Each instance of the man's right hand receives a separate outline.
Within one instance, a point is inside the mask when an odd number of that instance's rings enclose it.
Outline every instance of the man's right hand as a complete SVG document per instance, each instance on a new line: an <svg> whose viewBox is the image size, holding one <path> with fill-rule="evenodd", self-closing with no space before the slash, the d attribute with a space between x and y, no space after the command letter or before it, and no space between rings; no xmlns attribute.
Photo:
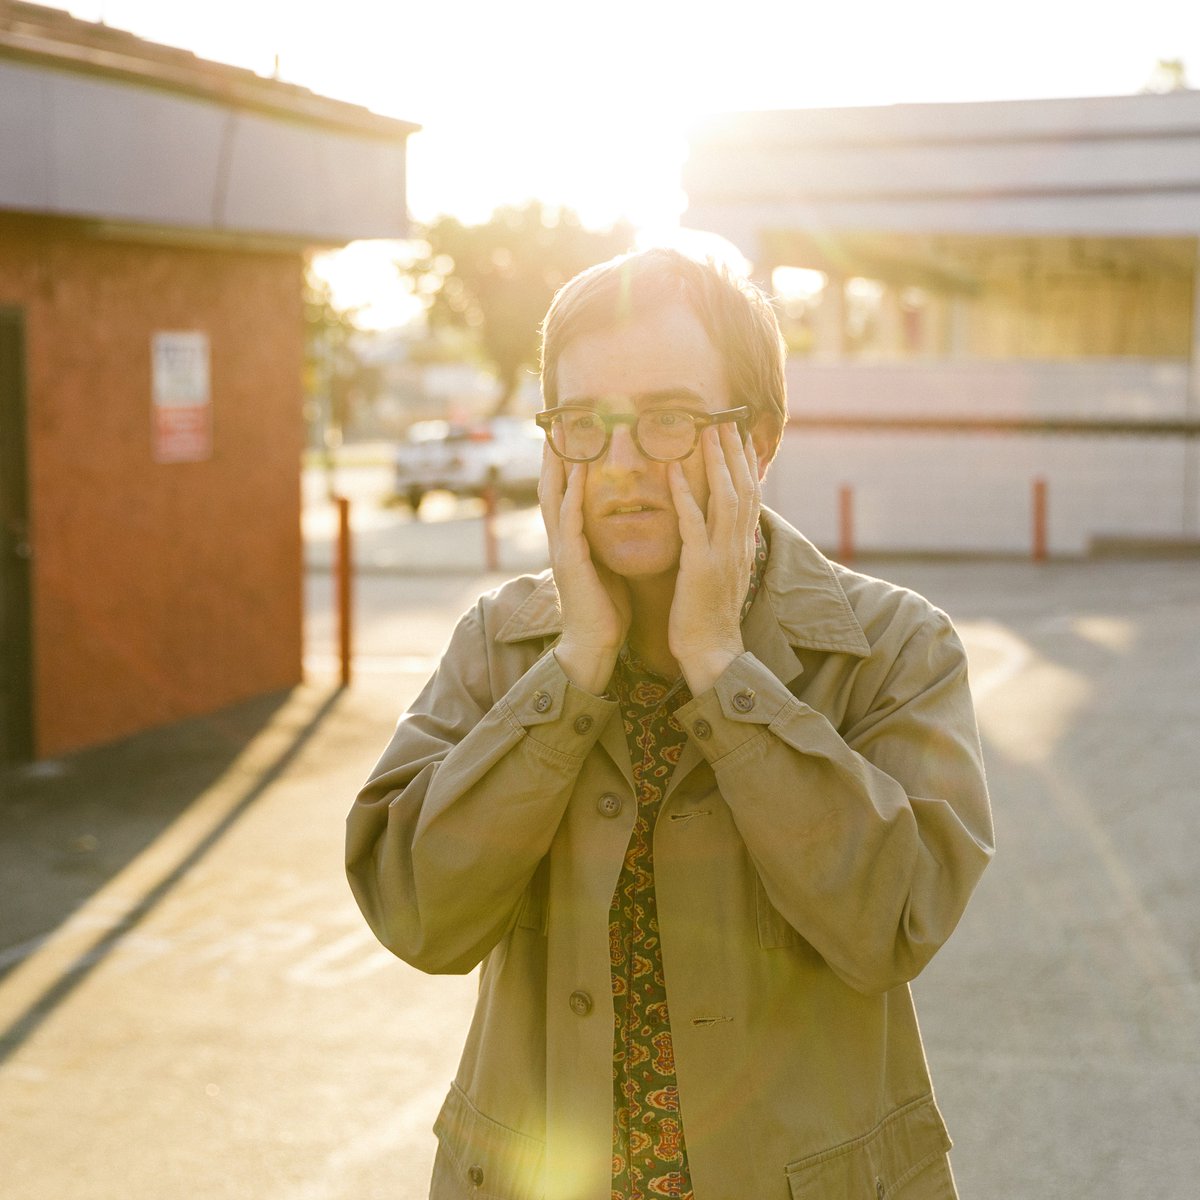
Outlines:
<svg viewBox="0 0 1200 1200"><path fill-rule="evenodd" d="M606 689L631 622L631 603L624 580L593 560L584 531L583 500L587 464L567 464L548 448L544 448L539 500L548 540L551 563L563 617L563 635L554 652L563 671L575 686L598 695Z"/></svg>

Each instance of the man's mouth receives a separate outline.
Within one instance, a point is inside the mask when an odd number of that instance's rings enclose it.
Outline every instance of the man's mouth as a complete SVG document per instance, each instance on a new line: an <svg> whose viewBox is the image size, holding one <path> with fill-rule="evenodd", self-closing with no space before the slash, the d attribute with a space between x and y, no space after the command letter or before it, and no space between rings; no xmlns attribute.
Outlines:
<svg viewBox="0 0 1200 1200"><path fill-rule="evenodd" d="M599 510L603 516L622 516L661 512L664 508L663 502L654 498L631 496L621 498L611 497L600 503Z"/></svg>

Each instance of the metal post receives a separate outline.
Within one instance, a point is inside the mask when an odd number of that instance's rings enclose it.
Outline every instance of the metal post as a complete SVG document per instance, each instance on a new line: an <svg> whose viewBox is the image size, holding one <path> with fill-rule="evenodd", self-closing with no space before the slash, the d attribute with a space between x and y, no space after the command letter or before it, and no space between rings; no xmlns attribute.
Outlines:
<svg viewBox="0 0 1200 1200"><path fill-rule="evenodd" d="M1186 415L1190 430L1183 436L1183 466L1181 506L1181 531L1185 539L1194 539L1200 536L1200 440L1195 432L1200 420L1200 239L1198 239L1193 269L1192 333L1188 369Z"/></svg>
<svg viewBox="0 0 1200 1200"><path fill-rule="evenodd" d="M483 494L485 508L483 521L484 535L485 565L488 572L497 572L499 568L498 538L496 529L497 503L496 487L490 482L485 488Z"/></svg>
<svg viewBox="0 0 1200 1200"><path fill-rule="evenodd" d="M839 490L839 561L846 563L853 561L855 554L854 535L853 488L849 485L842 485Z"/></svg>
<svg viewBox="0 0 1200 1200"><path fill-rule="evenodd" d="M335 578L336 582L336 599L339 625L340 671L341 686L346 687L351 683L352 646L352 553L349 498L337 495L334 499L338 512L338 531Z"/></svg>
<svg viewBox="0 0 1200 1200"><path fill-rule="evenodd" d="M1045 562L1047 557L1047 484L1044 478L1034 478L1032 485L1032 558L1034 562Z"/></svg>

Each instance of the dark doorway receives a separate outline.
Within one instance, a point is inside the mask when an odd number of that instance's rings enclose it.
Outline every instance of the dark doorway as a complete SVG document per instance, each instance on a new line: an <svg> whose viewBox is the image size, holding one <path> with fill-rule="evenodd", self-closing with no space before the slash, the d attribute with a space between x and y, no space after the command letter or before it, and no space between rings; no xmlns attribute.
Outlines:
<svg viewBox="0 0 1200 1200"><path fill-rule="evenodd" d="M24 325L20 311L0 307L0 768L33 758L32 675L32 650L30 598L30 554L26 447L27 443L24 354Z"/></svg>

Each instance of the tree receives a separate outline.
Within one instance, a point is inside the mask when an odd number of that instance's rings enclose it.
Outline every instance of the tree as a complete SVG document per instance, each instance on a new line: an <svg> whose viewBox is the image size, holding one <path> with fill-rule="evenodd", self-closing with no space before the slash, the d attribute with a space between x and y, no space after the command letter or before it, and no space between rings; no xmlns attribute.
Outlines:
<svg viewBox="0 0 1200 1200"><path fill-rule="evenodd" d="M358 308L341 309L334 304L330 285L316 273L310 261L305 268L303 299L304 341L303 394L308 446L321 451L331 499L334 494L335 453L341 447L347 428L354 428L363 406L371 404L379 389L381 376L378 367L364 362L357 344L362 335L357 324Z"/></svg>
<svg viewBox="0 0 1200 1200"><path fill-rule="evenodd" d="M516 394L522 370L536 366L539 324L556 290L579 271L631 247L633 229L623 222L606 231L586 230L573 212L531 201L520 207L501 207L484 225L464 225L452 216L441 216L423 229L422 244L412 261L396 264L426 305L431 328L446 327L468 329L475 337L480 353L495 372L499 387L494 414L506 412Z"/></svg>
<svg viewBox="0 0 1200 1200"><path fill-rule="evenodd" d="M303 302L305 359L304 366L304 387L306 402L306 418L311 429L320 431L320 441L328 451L340 443L347 415L346 400L350 382L360 367L353 346L353 337L356 332L355 311L338 309L333 303L330 285L316 274L309 262L305 269Z"/></svg>
<svg viewBox="0 0 1200 1200"><path fill-rule="evenodd" d="M1185 65L1183 59L1159 59L1147 83L1142 89L1142 93L1156 93L1161 94L1189 90Z"/></svg>

